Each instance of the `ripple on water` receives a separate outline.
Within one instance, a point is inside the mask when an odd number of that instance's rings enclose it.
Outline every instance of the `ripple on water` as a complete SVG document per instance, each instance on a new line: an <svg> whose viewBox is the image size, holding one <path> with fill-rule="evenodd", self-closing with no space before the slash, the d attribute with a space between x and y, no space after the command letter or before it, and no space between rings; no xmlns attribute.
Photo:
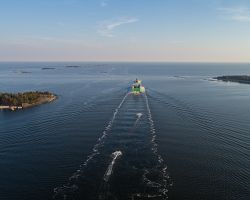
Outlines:
<svg viewBox="0 0 250 200"><path fill-rule="evenodd" d="M92 152L81 166L79 170L74 173L70 178L68 183L61 187L55 188L55 199L76 199L80 198L113 199L117 198L122 199L137 199L154 198L163 199L167 198L167 194L171 183L164 160L158 152L156 140L156 134L147 96L146 95L134 96L130 94L126 94L114 112L113 116L104 129L103 135L99 139Z"/></svg>

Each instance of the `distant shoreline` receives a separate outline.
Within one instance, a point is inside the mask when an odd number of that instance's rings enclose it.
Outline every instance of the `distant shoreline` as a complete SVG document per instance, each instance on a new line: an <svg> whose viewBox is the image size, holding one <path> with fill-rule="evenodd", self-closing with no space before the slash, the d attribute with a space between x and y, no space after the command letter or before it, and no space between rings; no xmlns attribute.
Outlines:
<svg viewBox="0 0 250 200"><path fill-rule="evenodd" d="M196 60L191 61L187 60L188 61L168 60L164 61L150 60L112 60L107 61L107 60L102 61L96 60L98 61L93 60L75 61L67 61L69 60L63 61L57 60L39 61L29 60L25 61L23 60L19 61L3 60L4 61L0 61L0 63L42 63L40 64L49 63L53 64L58 63L67 64L71 64L88 63L86 64L93 63L101 64L106 63L161 63L166 64L166 63L170 64L174 63L185 64L198 64L196 65L203 64L227 64L231 65L236 64L250 65L250 61L194 61Z"/></svg>
<svg viewBox="0 0 250 200"><path fill-rule="evenodd" d="M12 110L12 111L29 108L43 104L51 102L57 99L57 95L53 94L49 92L40 92L36 91L36 92L14 93L0 93L0 110Z"/></svg>
<svg viewBox="0 0 250 200"><path fill-rule="evenodd" d="M220 80L226 82L234 82L246 84L250 84L250 76L246 75L233 75L231 76L221 76L215 77L215 79Z"/></svg>

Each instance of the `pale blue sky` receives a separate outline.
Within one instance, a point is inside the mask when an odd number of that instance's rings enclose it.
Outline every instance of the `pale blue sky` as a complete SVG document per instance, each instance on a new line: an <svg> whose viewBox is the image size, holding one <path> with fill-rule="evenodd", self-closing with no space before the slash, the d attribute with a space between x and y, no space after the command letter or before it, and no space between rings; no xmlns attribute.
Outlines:
<svg viewBox="0 0 250 200"><path fill-rule="evenodd" d="M250 0L245 0L0 0L0 61L175 61L244 62L250 62Z"/></svg>

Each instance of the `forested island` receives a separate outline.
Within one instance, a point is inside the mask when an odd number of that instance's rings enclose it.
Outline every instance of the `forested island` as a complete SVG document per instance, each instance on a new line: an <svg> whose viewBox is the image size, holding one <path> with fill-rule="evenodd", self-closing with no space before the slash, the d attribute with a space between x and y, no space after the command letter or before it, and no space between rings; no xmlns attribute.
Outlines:
<svg viewBox="0 0 250 200"><path fill-rule="evenodd" d="M0 110L6 109L13 110L22 109L31 107L46 103L50 102L56 99L58 97L54 94L49 92L29 91L31 92L17 93L0 93Z"/></svg>
<svg viewBox="0 0 250 200"><path fill-rule="evenodd" d="M215 78L215 79L227 82L236 82L241 83L250 84L250 76L244 75L235 75L231 76L220 76Z"/></svg>

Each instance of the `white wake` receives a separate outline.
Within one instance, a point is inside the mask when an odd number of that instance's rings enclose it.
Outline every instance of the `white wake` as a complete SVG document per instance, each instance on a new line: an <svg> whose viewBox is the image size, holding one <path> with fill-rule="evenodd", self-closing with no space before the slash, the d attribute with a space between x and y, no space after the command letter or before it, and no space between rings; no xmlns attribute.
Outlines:
<svg viewBox="0 0 250 200"><path fill-rule="evenodd" d="M103 178L105 182L109 182L108 181L110 177L113 172L113 168L116 161L121 155L122 157L122 152L120 151L116 151L112 153L112 158L113 158L106 171Z"/></svg>
<svg viewBox="0 0 250 200"><path fill-rule="evenodd" d="M152 146L151 149L154 155L157 157L158 161L157 168L159 168L161 171L162 175L162 179L161 183L155 182L150 180L147 176L150 173L149 170L145 169L143 176L144 182L149 186L152 188L158 188L159 194L153 195L149 195L149 194L145 196L145 194L135 194L135 195L132 199L136 196L139 197L143 197L151 198L158 197L168 198L167 195L168 191L169 181L170 178L167 172L167 167L164 163L164 161L161 155L159 154L158 149L158 145L156 141L156 136L157 138L154 122L152 117L151 110L149 104L148 98L146 92L145 94L146 108L147 108L149 124L150 125L151 141Z"/></svg>
<svg viewBox="0 0 250 200"><path fill-rule="evenodd" d="M104 140L107 136L112 127L118 113L120 109L124 103L129 94L130 93L126 93L126 94L123 98L118 106L115 110L110 121L108 123L103 132L102 136L99 138L98 138L97 142L94 146L92 150L92 153L89 155L84 163L80 165L80 169L79 169L69 178L69 182L65 185L55 188L54 189L54 198L58 195L62 195L66 200L67 196L68 191L69 192L73 192L77 190L78 190L78 186L74 184L74 180L78 180L81 176L84 170L84 169L93 158L98 154L99 154L99 150L100 146L104 143ZM116 158L120 155L119 154L118 152ZM112 166L111 171L112 173L112 170L113 166Z"/></svg>

